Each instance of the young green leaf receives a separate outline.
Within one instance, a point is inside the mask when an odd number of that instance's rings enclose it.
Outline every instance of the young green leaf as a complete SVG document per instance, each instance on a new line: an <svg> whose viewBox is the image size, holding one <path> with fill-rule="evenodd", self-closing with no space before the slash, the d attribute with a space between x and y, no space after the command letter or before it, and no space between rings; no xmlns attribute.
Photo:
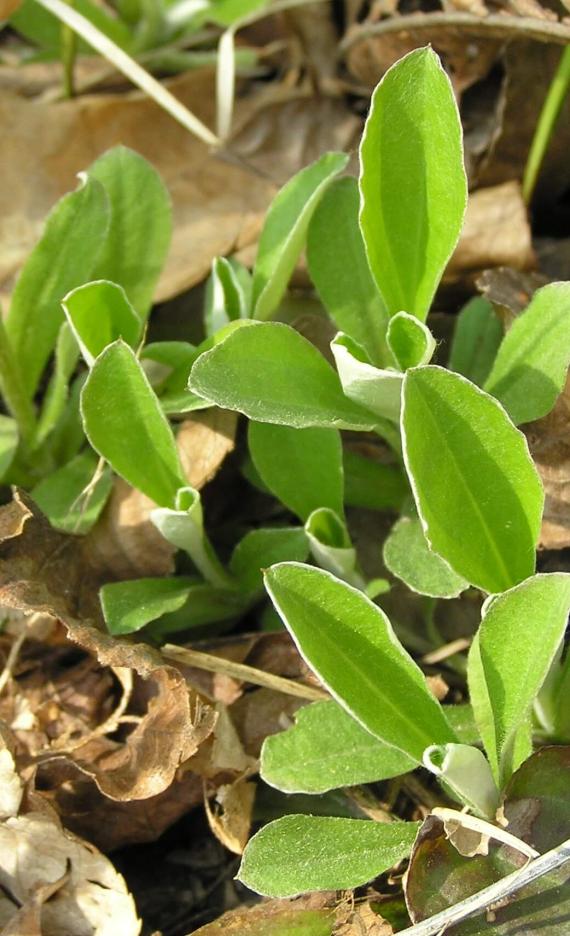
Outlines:
<svg viewBox="0 0 570 936"><path fill-rule="evenodd" d="M454 572L444 560L430 549L418 517L401 517L392 528L384 544L383 551L384 563L391 573L406 583L410 589L418 593L432 597L449 598L456 597L468 587L468 583Z"/></svg>
<svg viewBox="0 0 570 936"><path fill-rule="evenodd" d="M360 184L362 203L360 222L371 269L390 315L404 310L425 320L438 284L460 234L467 200L467 187L463 164L461 124L452 88L436 54L429 47L412 51L387 71L374 93L360 148L361 173Z"/></svg>
<svg viewBox="0 0 570 936"><path fill-rule="evenodd" d="M48 217L42 238L31 253L16 283L6 323L7 333L20 367L23 381L31 397L34 393L47 361L53 349L64 317L60 302L69 291L89 279L100 256L107 236L109 221L109 201L101 183L82 175L78 189L62 198Z"/></svg>
<svg viewBox="0 0 570 936"><path fill-rule="evenodd" d="M287 182L271 203L259 241L258 252L253 275L252 305L254 318L265 320L272 316L283 296L296 263L305 243L309 223L321 197L330 183L345 167L349 157L343 153L325 153L318 161L303 169Z"/></svg>
<svg viewBox="0 0 570 936"><path fill-rule="evenodd" d="M424 675L398 641L385 614L362 593L326 572L295 563L284 563L275 566L265 574L266 587L273 603L296 643L302 656L347 711L379 739L420 762L426 747L434 743L445 743L456 740L441 707L427 687Z"/></svg>
<svg viewBox="0 0 570 936"><path fill-rule="evenodd" d="M175 578L149 578L120 582L108 583L102 587L99 594L104 617L109 633L118 636L137 632L148 624L160 618L165 614L183 608L197 580L187 577L179 576Z"/></svg>
<svg viewBox="0 0 570 936"><path fill-rule="evenodd" d="M405 475L398 467L368 458L358 452L344 448L344 496L347 506L363 507L367 509L380 510L392 509L399 510L405 497L409 492Z"/></svg>
<svg viewBox="0 0 570 936"><path fill-rule="evenodd" d="M243 590L247 593L263 592L262 570L273 564L284 561L305 561L310 551L306 535L302 528L285 527L283 528L262 528L250 531L242 538L233 551L229 565L230 572L236 579Z"/></svg>
<svg viewBox="0 0 570 936"><path fill-rule="evenodd" d="M513 770L513 747L517 731L525 721L551 666L564 635L570 608L570 575L565 573L537 574L514 588L490 600L484 608L479 635L480 655L494 721L495 741L500 773L503 782L508 779Z"/></svg>
<svg viewBox="0 0 570 936"><path fill-rule="evenodd" d="M311 278L325 307L338 329L346 333L364 348L372 363L382 367L389 363L386 345L387 312L370 270L358 221L359 205L358 182L350 176L332 182L322 198L309 225L307 244L307 260Z"/></svg>
<svg viewBox="0 0 570 936"><path fill-rule="evenodd" d="M551 283L536 292L526 310L514 320L499 349L492 370L485 384L485 389L499 399L515 424L526 423L540 418L550 411L564 386L570 359L570 283Z"/></svg>
<svg viewBox="0 0 570 936"><path fill-rule="evenodd" d="M417 768L417 762L393 747L387 745L369 733L335 701L322 701L304 707L295 714L295 725L287 730L266 738L261 753L261 778L283 792L317 794L342 787L374 782L407 773Z"/></svg>
<svg viewBox="0 0 570 936"><path fill-rule="evenodd" d="M502 325L495 313L493 305L483 297L475 297L466 304L457 317L449 358L449 369L463 375L479 386L483 386L490 372L503 336Z"/></svg>
<svg viewBox="0 0 570 936"><path fill-rule="evenodd" d="M112 490L112 474L107 468L97 477L98 460L92 451L88 450L76 456L65 465L48 476L32 489L31 496L54 528L73 534L86 534L98 519Z"/></svg>
<svg viewBox="0 0 570 936"><path fill-rule="evenodd" d="M47 439L58 423L65 409L69 394L69 383L77 364L80 352L74 335L68 323L64 321L60 328L55 347L53 371L43 402L34 441L37 448Z"/></svg>
<svg viewBox="0 0 570 936"><path fill-rule="evenodd" d="M221 588L197 580L191 587L187 600L180 608L164 613L159 619L148 625L147 634L154 640L161 642L169 635L207 627L209 637L213 634L212 625L222 625L222 629L228 630L227 622L235 621L246 611L250 604L250 597L235 589Z"/></svg>
<svg viewBox="0 0 570 936"><path fill-rule="evenodd" d="M316 508L327 507L342 516L344 485L341 438L338 430L322 428L293 429L286 426L250 421L248 431L248 444L253 463L264 484L279 500L304 522Z"/></svg>
<svg viewBox="0 0 570 936"><path fill-rule="evenodd" d="M525 438L513 425L498 402L461 376L432 365L410 370L404 378L402 417L402 435L404 458L419 513L430 547L448 562L455 572L472 584L491 593L508 589L533 573L544 497L540 480L529 454Z"/></svg>
<svg viewBox="0 0 570 936"><path fill-rule="evenodd" d="M109 462L116 473L160 506L174 506L177 492L186 482L171 429L160 408L159 402L131 348L120 340L108 346L96 360L84 385L81 396L81 411L85 433L94 449Z"/></svg>
<svg viewBox="0 0 570 936"><path fill-rule="evenodd" d="M252 323L234 331L220 343L198 358L190 373L189 388L200 396L222 407L238 411L255 420L300 428L313 427L372 429L375 423L374 417L344 397L338 376L316 348L291 327L277 323Z"/></svg>
<svg viewBox="0 0 570 936"><path fill-rule="evenodd" d="M101 280L91 282L77 288L64 297L62 304L67 320L88 365L92 365L96 357L103 351L106 346L121 338L135 350L141 334L141 322L128 300L123 288L111 282Z"/></svg>
<svg viewBox="0 0 570 936"><path fill-rule="evenodd" d="M239 880L254 892L273 897L289 897L310 891L352 889L373 879L409 855L420 824L415 822L378 823L364 820L293 815L284 817L268 824L250 840L244 852L238 876Z"/></svg>
<svg viewBox="0 0 570 936"><path fill-rule="evenodd" d="M0 483L6 473L16 453L19 439L18 432L18 427L16 421L10 417L6 416L0 414Z"/></svg>
<svg viewBox="0 0 570 936"><path fill-rule="evenodd" d="M477 748L469 745L452 743L440 746L433 746L425 750L423 761L425 767L440 779L441 784L463 805L467 806L484 817L494 820L499 803L499 793L489 763L482 752Z"/></svg>
<svg viewBox="0 0 570 936"><path fill-rule="evenodd" d="M220 588L230 588L235 584L220 562L204 528L202 504L199 492L191 487L186 486L177 490L174 509L162 507L152 510L150 516L151 521L169 543L187 553L198 570L210 585Z"/></svg>
<svg viewBox="0 0 570 936"><path fill-rule="evenodd" d="M237 273L236 265L224 257L216 257L213 262L211 275L207 285L204 318L206 333L210 337L231 321L248 316L249 312L249 299L244 288L243 280Z"/></svg>
<svg viewBox="0 0 570 936"><path fill-rule="evenodd" d="M399 312L389 320L387 335L388 345L396 365L402 372L411 367L428 364L433 356L436 347L436 343L431 332L423 322L405 312Z"/></svg>
<svg viewBox="0 0 570 936"><path fill-rule="evenodd" d="M172 230L171 204L169 195L159 175L150 163L137 153L123 146L117 146L105 153L92 164L88 171L89 178L98 180L105 188L111 207L111 221L103 252L99 257L93 278L110 280L123 287L130 302L141 319L145 319L149 311L156 285L168 252Z"/></svg>
<svg viewBox="0 0 570 936"><path fill-rule="evenodd" d="M340 379L344 392L349 399L384 419L398 422L400 414L402 374L394 370L380 369L370 363L363 348L346 335L340 333L331 341L331 346Z"/></svg>
<svg viewBox="0 0 570 936"><path fill-rule="evenodd" d="M360 589L364 591L365 583L358 569L358 563L356 551L353 545L345 523L338 514L328 508L319 508L311 513L305 525L305 530L312 554L317 564L334 575Z"/></svg>

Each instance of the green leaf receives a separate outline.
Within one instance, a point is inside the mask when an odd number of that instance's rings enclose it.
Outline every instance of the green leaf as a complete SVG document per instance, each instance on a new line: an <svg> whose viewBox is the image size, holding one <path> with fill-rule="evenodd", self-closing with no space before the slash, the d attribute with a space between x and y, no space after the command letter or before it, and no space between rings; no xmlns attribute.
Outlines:
<svg viewBox="0 0 570 936"><path fill-rule="evenodd" d="M358 184L354 178L348 177L332 182L322 198L309 225L307 244L307 259L311 278L325 307L338 329L346 333L364 348L372 363L382 366L389 363L386 345L387 312L370 270L358 222L359 204Z"/></svg>
<svg viewBox="0 0 570 936"><path fill-rule="evenodd" d="M74 334L65 320L60 328L56 343L55 350L53 372L44 398L35 438L35 445L39 447L48 437L55 428L63 414L69 397L69 384L79 358L79 349Z"/></svg>
<svg viewBox="0 0 570 936"><path fill-rule="evenodd" d="M439 746L432 746L425 751L423 761L425 767L438 777L444 788L464 806L467 806L483 817L494 820L499 806L499 793L489 763L482 752L477 748L469 745L453 743Z"/></svg>
<svg viewBox="0 0 570 936"><path fill-rule="evenodd" d="M56 529L73 534L86 534L97 521L112 490L112 475L108 469L103 471L91 490L91 485L96 475L99 459L89 450L78 455L61 468L53 472L32 489L31 494L35 502Z"/></svg>
<svg viewBox="0 0 570 936"><path fill-rule="evenodd" d="M238 274L237 264L224 257L216 257L212 264L212 272L207 285L204 318L206 333L210 337L231 321L247 317L249 313L249 298L244 287L243 274ZM248 271L243 267L248 277Z"/></svg>
<svg viewBox="0 0 570 936"><path fill-rule="evenodd" d="M255 467L264 484L279 500L304 522L316 508L327 507L342 516L344 487L341 437L337 430L322 428L293 429L289 427L251 421L248 430L248 446Z"/></svg>
<svg viewBox="0 0 570 936"><path fill-rule="evenodd" d="M82 177L79 188L61 199L48 217L42 238L31 253L16 283L6 324L9 339L18 362L27 391L32 396L55 344L64 317L60 302L69 291L89 279L100 256L107 236L109 221L109 204L104 188L95 180Z"/></svg>
<svg viewBox="0 0 570 936"><path fill-rule="evenodd" d="M438 284L459 237L467 200L467 187L463 161L460 120L452 88L436 54L429 47L412 51L387 71L374 93L360 148L361 171L360 184L362 203L360 222L371 269L390 315L404 310L425 320Z"/></svg>
<svg viewBox="0 0 570 936"><path fill-rule="evenodd" d="M92 164L88 171L89 177L96 179L105 187L111 207L111 223L103 252L99 257L93 279L107 279L123 287L130 302L141 319L145 319L149 311L156 285L168 252L172 230L171 204L169 195L159 175L150 163L137 153L123 146L117 146L105 153Z"/></svg>
<svg viewBox="0 0 570 936"><path fill-rule="evenodd" d="M358 563L356 551L353 545L345 523L335 512L327 508L319 508L311 513L305 525L305 531L309 542L312 555L319 566L359 589L364 590L365 583L358 569Z"/></svg>
<svg viewBox="0 0 570 936"><path fill-rule="evenodd" d="M263 592L262 570L275 563L285 561L296 561L303 562L307 558L309 550L306 534L302 528L288 527L284 528L262 528L248 532L235 547L230 560L229 569L246 593Z"/></svg>
<svg viewBox="0 0 570 936"><path fill-rule="evenodd" d="M540 418L550 411L564 386L570 359L570 282L549 284L536 292L526 310L514 320L499 349L491 372L485 384L485 389L499 399L515 424L526 423Z"/></svg>
<svg viewBox="0 0 570 936"><path fill-rule="evenodd" d="M324 154L320 159L303 169L287 182L273 200L267 214L259 242L258 252L253 275L253 318L268 320L276 309L284 294L289 280L299 256L304 247L309 223L320 199L335 176L347 166L348 155L333 152Z"/></svg>
<svg viewBox="0 0 570 936"><path fill-rule="evenodd" d="M291 327L277 323L252 323L234 331L223 341L198 358L190 373L189 388L200 396L224 408L236 410L255 420L300 428L313 427L371 429L375 423L375 418L344 397L338 376L316 348Z"/></svg>
<svg viewBox="0 0 570 936"><path fill-rule="evenodd" d="M129 302L123 288L112 282L101 280L91 282L77 288L64 297L62 304L67 320L88 365L92 365L96 357L103 351L106 346L121 338L135 350L141 334L141 322Z"/></svg>
<svg viewBox="0 0 570 936"><path fill-rule="evenodd" d="M495 314L493 305L485 298L475 297L466 304L457 317L449 358L449 369L461 374L482 387L490 372L503 336L502 324Z"/></svg>
<svg viewBox="0 0 570 936"><path fill-rule="evenodd" d="M533 576L516 587L490 600L484 607L479 636L481 660L493 716L495 741L490 757L496 752L501 778L504 783L513 771L513 748L517 731L524 723L553 662L563 637L570 609L570 575L565 573L551 573Z"/></svg>
<svg viewBox="0 0 570 936"><path fill-rule="evenodd" d="M468 703L459 703L461 704L448 705L444 706L446 717L456 734L459 740L462 744L473 745L479 744L481 740L475 719L472 706Z"/></svg>
<svg viewBox="0 0 570 936"><path fill-rule="evenodd" d="M389 571L404 582L413 591L433 597L448 598L456 597L468 587L468 583L454 572L443 559L431 550L427 542L420 522L417 517L401 517L392 528L384 544L383 551L384 562Z"/></svg>
<svg viewBox="0 0 570 936"><path fill-rule="evenodd" d="M351 400L384 419L398 422L400 414L402 374L394 370L380 369L370 363L363 348L346 335L339 333L330 343L344 393Z"/></svg>
<svg viewBox="0 0 570 936"><path fill-rule="evenodd" d="M417 762L371 735L339 705L333 701L322 701L301 708L295 715L295 725L287 730L266 738L261 753L261 778L283 792L317 794L342 787L375 782L408 773L417 767Z"/></svg>
<svg viewBox="0 0 570 936"><path fill-rule="evenodd" d="M186 602L177 610L165 613L161 618L148 625L147 634L154 640L160 642L166 637L175 633L179 634L207 627L208 632L199 636L212 636L212 625L224 625L223 630L228 630L226 622L237 620L248 608L251 599L236 589L220 588L198 580L191 588Z"/></svg>
<svg viewBox="0 0 570 936"><path fill-rule="evenodd" d="M237 878L250 889L267 896L288 897L309 891L351 889L367 882L386 871L409 855L420 824L410 822L378 823L365 820L292 815L284 817L267 825L251 839L246 847Z"/></svg>
<svg viewBox="0 0 570 936"><path fill-rule="evenodd" d="M185 486L186 482L171 429L161 410L158 400L131 348L120 340L108 346L96 360L84 385L81 396L81 411L85 433L94 449L111 464L116 473L159 505L168 507L174 505L178 489Z"/></svg>
<svg viewBox="0 0 570 936"><path fill-rule="evenodd" d="M221 564L205 532L200 493L187 485L176 492L174 509L161 507L151 511L150 519L167 541L177 548L184 550L209 584L221 588L230 588L235 584Z"/></svg>
<svg viewBox="0 0 570 936"><path fill-rule="evenodd" d="M434 354L436 343L431 332L423 322L405 312L399 312L390 319L387 333L388 345L397 367L403 372L411 367L428 364Z"/></svg>
<svg viewBox="0 0 570 936"><path fill-rule="evenodd" d="M400 509L403 500L409 490L405 476L395 465L385 464L362 455L355 451L344 448L344 496L347 506L362 507L375 510Z"/></svg>
<svg viewBox="0 0 570 936"><path fill-rule="evenodd" d="M107 629L114 637L137 632L146 625L160 618L166 613L176 611L185 605L196 583L195 579L180 576L175 578L147 578L106 584L100 590L100 601Z"/></svg>
<svg viewBox="0 0 570 936"><path fill-rule="evenodd" d="M398 641L386 615L361 592L325 572L296 563L286 563L275 566L265 574L266 586L273 603L296 643L302 656L347 711L380 740L397 748L420 762L425 748L434 743L446 743L455 739L440 706L427 687L424 675Z"/></svg>
<svg viewBox="0 0 570 936"><path fill-rule="evenodd" d="M508 589L533 573L535 562L535 549L540 527L544 495L539 477L530 457L525 437L515 428L498 402L464 378L438 367L429 366L410 370L404 378L402 418L402 437L404 458L422 524L431 548L447 561L456 573L477 587L492 593Z"/></svg>
<svg viewBox="0 0 570 936"><path fill-rule="evenodd" d="M9 468L16 453L19 441L17 424L15 420L9 417L0 414L0 482Z"/></svg>

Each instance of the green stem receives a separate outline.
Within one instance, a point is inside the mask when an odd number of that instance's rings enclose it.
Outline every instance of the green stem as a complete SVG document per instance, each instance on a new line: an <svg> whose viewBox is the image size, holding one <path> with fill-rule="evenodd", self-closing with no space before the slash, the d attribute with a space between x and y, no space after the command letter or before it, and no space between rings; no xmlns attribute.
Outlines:
<svg viewBox="0 0 570 936"><path fill-rule="evenodd" d="M528 205L532 197L542 163L566 96L570 88L570 46L567 46L564 50L554 76L551 83L540 114L531 145L525 169L522 188L524 200Z"/></svg>
<svg viewBox="0 0 570 936"><path fill-rule="evenodd" d="M8 409L18 425L21 441L25 444L31 440L35 431L36 421L35 410L33 404L26 393L8 338L3 321L0 314L0 389Z"/></svg>

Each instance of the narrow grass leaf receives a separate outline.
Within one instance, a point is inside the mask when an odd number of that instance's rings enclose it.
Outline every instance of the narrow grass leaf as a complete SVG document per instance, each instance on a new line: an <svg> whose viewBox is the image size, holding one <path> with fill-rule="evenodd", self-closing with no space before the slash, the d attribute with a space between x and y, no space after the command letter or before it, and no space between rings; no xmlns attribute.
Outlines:
<svg viewBox="0 0 570 936"><path fill-rule="evenodd" d="M565 383L570 359L570 283L551 283L536 292L526 310L515 319L500 346L490 374L485 384L485 389L499 399L515 424L525 423L541 418L551 410Z"/></svg>
<svg viewBox="0 0 570 936"><path fill-rule="evenodd" d="M487 592L494 593L510 588L533 573L544 498L541 482L529 454L525 438L514 426L498 402L461 376L432 365L410 370L404 378L402 417L402 431L404 458L422 524L430 547L448 562L457 575Z"/></svg>
<svg viewBox="0 0 570 936"><path fill-rule="evenodd" d="M81 408L84 430L93 448L104 457L118 474L160 506L168 507L174 505L178 489L186 485L171 428L162 412L157 398L131 348L120 340L108 346L96 360L84 385L81 396Z"/></svg>
<svg viewBox="0 0 570 936"><path fill-rule="evenodd" d="M467 200L467 188L463 162L461 125L452 87L436 54L429 47L414 50L387 71L374 93L360 148L361 173L360 184L362 203L360 222L371 269L390 315L405 311L425 320L438 284L460 234Z"/></svg>
<svg viewBox="0 0 570 936"><path fill-rule="evenodd" d="M260 238L253 277L253 317L262 320L270 318L281 301L298 258L305 245L309 223L321 197L332 180L346 167L348 156L343 153L325 153L318 161L303 169L287 182L271 203Z"/></svg>
<svg viewBox="0 0 570 936"><path fill-rule="evenodd" d="M441 707L427 687L424 675L398 641L385 614L361 592L323 571L295 563L285 563L275 566L265 574L266 587L275 607L294 639L302 656L345 709L379 739L420 761L427 746L456 740Z"/></svg>
<svg viewBox="0 0 570 936"><path fill-rule="evenodd" d="M261 776L268 784L287 793L318 794L343 787L375 782L403 774L416 769L417 762L393 747L387 745L371 734L334 701L322 701L304 707L296 713L294 727L265 739L261 755Z"/></svg>
<svg viewBox="0 0 570 936"><path fill-rule="evenodd" d="M338 376L316 348L290 326L276 323L254 323L236 329L220 343L200 356L190 372L189 389L201 397L224 408L236 410L257 421L302 428L316 426L335 428L370 429L376 424L374 417L345 397Z"/></svg>
<svg viewBox="0 0 570 936"><path fill-rule="evenodd" d="M268 824L250 840L245 850L237 878L253 891L272 897L289 897L312 891L352 889L369 881L409 856L420 825L416 822L377 823L365 820L296 815L284 817Z"/></svg>

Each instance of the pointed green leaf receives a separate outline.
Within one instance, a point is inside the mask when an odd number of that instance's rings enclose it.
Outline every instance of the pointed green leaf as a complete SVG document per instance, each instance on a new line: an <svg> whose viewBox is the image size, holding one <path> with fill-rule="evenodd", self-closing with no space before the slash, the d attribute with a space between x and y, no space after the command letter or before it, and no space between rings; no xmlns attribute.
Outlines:
<svg viewBox="0 0 570 936"><path fill-rule="evenodd" d="M375 422L374 417L344 397L338 376L316 348L291 327L276 323L252 323L234 331L220 343L197 359L190 374L189 388L200 396L224 408L236 410L255 420L300 428L316 426L336 428L371 429Z"/></svg>
<svg viewBox="0 0 570 936"><path fill-rule="evenodd" d="M369 733L335 701L322 701L301 708L295 715L295 725L287 730L266 738L261 752L261 777L269 784L287 793L299 793L318 794L342 787L370 783L400 775L415 769L418 763L393 747L387 745Z"/></svg>
<svg viewBox="0 0 570 936"><path fill-rule="evenodd" d="M287 527L283 528L262 528L250 531L242 538L235 548L230 559L229 568L244 591L248 593L263 592L262 570L275 563L285 561L305 561L309 552L309 548L306 535L302 528Z"/></svg>
<svg viewBox="0 0 570 936"><path fill-rule="evenodd" d="M320 202L309 225L307 245L307 260L311 278L325 307L338 329L346 333L363 347L373 363L381 366L389 363L386 346L387 312L370 270L358 221L359 205L360 201L357 181L350 176L331 183Z"/></svg>
<svg viewBox="0 0 570 936"><path fill-rule="evenodd" d="M360 184L362 203L360 222L371 269L390 315L404 310L425 321L438 283L460 235L467 198L467 189L463 160L460 120L452 88L436 54L429 47L412 51L387 71L374 93L360 148L361 171Z"/></svg>
<svg viewBox="0 0 570 936"><path fill-rule="evenodd" d="M509 591L492 599L484 608L479 637L481 660L493 716L496 749L502 781L508 779L513 769L513 748L517 730L523 725L552 664L565 632L570 608L570 575L565 573L537 574Z"/></svg>
<svg viewBox="0 0 570 936"><path fill-rule="evenodd" d="M483 386L490 372L503 336L503 329L491 303L482 297L475 297L466 304L457 317L451 346L448 367L452 370L463 375L478 385Z"/></svg>
<svg viewBox="0 0 570 936"><path fill-rule="evenodd" d="M248 444L253 463L264 484L279 500L304 522L316 508L326 507L342 515L344 488L342 449L339 431L333 429L317 428L293 429L289 427L251 421L248 430Z"/></svg>
<svg viewBox="0 0 570 936"><path fill-rule="evenodd" d="M36 432L35 443L38 447L45 441L57 424L64 412L69 395L69 383L77 364L80 354L76 339L68 323L64 321L60 328L55 347L53 372L44 397L40 416Z"/></svg>
<svg viewBox="0 0 570 936"><path fill-rule="evenodd" d="M275 566L266 573L266 587L273 603L296 643L302 656L345 709L379 739L420 761L427 745L455 740L441 707L427 687L424 675L398 641L384 612L359 591L326 572L295 563L285 563Z"/></svg>
<svg viewBox="0 0 570 936"><path fill-rule="evenodd" d="M120 339L108 346L96 360L82 390L81 407L84 430L93 448L110 463L116 473L161 506L173 506L178 489L185 486L186 482L171 429L160 408L158 400L132 350Z"/></svg>
<svg viewBox="0 0 570 936"><path fill-rule="evenodd" d="M491 372L485 384L485 389L499 399L515 424L526 423L540 418L550 411L564 386L570 360L570 282L549 284L536 292L526 310L514 320L499 349Z"/></svg>
<svg viewBox="0 0 570 936"><path fill-rule="evenodd" d="M152 303L153 295L168 252L172 230L172 213L170 197L157 171L139 154L123 146L117 146L105 153L92 164L88 171L89 177L98 180L106 190L111 208L111 221L103 252L99 257L93 278L110 280L123 287L130 302L141 319L145 319Z"/></svg>
<svg viewBox="0 0 570 936"><path fill-rule="evenodd" d="M433 356L436 346L436 342L427 326L415 317L405 312L399 312L390 319L387 334L388 344L396 365L400 370L404 371L411 367L428 364Z"/></svg>
<svg viewBox="0 0 570 936"><path fill-rule="evenodd" d="M129 302L123 288L111 282L100 280L91 282L77 288L64 297L62 304L67 320L88 365L92 365L96 357L103 351L106 346L121 338L135 350L141 334L141 322Z"/></svg>
<svg viewBox="0 0 570 936"><path fill-rule="evenodd" d="M354 888L371 880L409 855L420 824L412 822L379 823L363 820L309 816L286 816L267 825L251 839L245 850L237 878L252 890L266 896L288 897L315 890L334 890Z"/></svg>
<svg viewBox="0 0 570 936"><path fill-rule="evenodd" d="M91 277L106 240L109 222L109 202L104 189L98 182L82 175L79 189L61 198L47 219L42 237L30 255L16 283L6 323L7 333L20 366L22 377L31 396L35 391L44 368L56 342L64 316L60 302L68 292Z"/></svg>
<svg viewBox="0 0 570 936"><path fill-rule="evenodd" d="M342 153L325 153L320 159L303 169L287 182L271 203L259 241L258 252L253 275L253 318L268 320L276 309L283 296L296 263L305 243L308 228L312 215L327 187L334 178L347 164L348 156Z"/></svg>
<svg viewBox="0 0 570 936"><path fill-rule="evenodd" d="M468 587L468 583L454 572L445 560L432 551L427 542L420 522L417 517L401 517L393 527L384 543L383 552L384 562L389 571L406 583L410 589L421 594L433 597L448 598L456 597Z"/></svg>
<svg viewBox="0 0 570 936"><path fill-rule="evenodd" d="M216 257L212 264L212 272L206 288L206 298L204 314L205 329L208 336L212 336L220 329L232 321L248 316L249 312L249 298L246 294L242 279L238 275L235 264L224 257Z"/></svg>
<svg viewBox="0 0 570 936"><path fill-rule="evenodd" d="M100 599L105 622L110 633L116 636L137 632L146 625L160 618L165 614L183 608L197 580L186 577L179 576L175 578L147 578L122 582L115 582L104 585L100 591Z"/></svg>
<svg viewBox="0 0 570 936"><path fill-rule="evenodd" d="M529 454L526 439L513 425L498 402L461 376L432 365L408 371L404 379L402 417L402 438L405 463L413 490L419 515L431 548L447 561L454 571L473 585L492 593L510 588L533 573L544 497L540 480Z"/></svg>

